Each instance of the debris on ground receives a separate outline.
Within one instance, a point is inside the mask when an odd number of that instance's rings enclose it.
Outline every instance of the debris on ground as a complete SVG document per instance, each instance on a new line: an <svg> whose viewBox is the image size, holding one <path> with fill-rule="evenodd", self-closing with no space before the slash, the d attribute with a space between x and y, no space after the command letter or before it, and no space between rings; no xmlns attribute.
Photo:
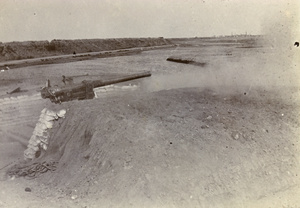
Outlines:
<svg viewBox="0 0 300 208"><path fill-rule="evenodd" d="M209 116L205 119L210 120L212 119L212 116Z"/></svg>
<svg viewBox="0 0 300 208"><path fill-rule="evenodd" d="M21 92L21 88L19 87L15 89L10 92L7 92L7 94L11 94Z"/></svg>
<svg viewBox="0 0 300 208"><path fill-rule="evenodd" d="M238 140L240 137L240 136L239 132L235 131L233 131L231 135L231 136L234 140Z"/></svg>
<svg viewBox="0 0 300 208"><path fill-rule="evenodd" d="M25 192L31 192L31 189L28 187L26 187L25 190Z"/></svg>
<svg viewBox="0 0 300 208"><path fill-rule="evenodd" d="M38 162L31 164L23 166L19 165L16 165L11 168L7 171L7 175L11 177L24 177L27 179L33 179L48 171L50 171L52 172L56 170L58 162L54 161L48 161L50 162L45 161L43 162Z"/></svg>
<svg viewBox="0 0 300 208"><path fill-rule="evenodd" d="M7 71L11 69L7 66L4 67L6 68L1 69L1 72Z"/></svg>
<svg viewBox="0 0 300 208"><path fill-rule="evenodd" d="M202 124L201 129L205 129L209 128L209 125L203 125Z"/></svg>

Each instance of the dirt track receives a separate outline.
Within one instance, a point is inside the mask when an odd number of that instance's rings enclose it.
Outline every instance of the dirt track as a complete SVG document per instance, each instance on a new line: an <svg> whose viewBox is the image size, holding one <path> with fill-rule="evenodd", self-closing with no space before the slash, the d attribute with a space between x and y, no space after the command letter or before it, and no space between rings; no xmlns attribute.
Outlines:
<svg viewBox="0 0 300 208"><path fill-rule="evenodd" d="M1 187L7 187L0 193L0 207L14 207L21 205L25 207L57 207L58 203L62 207L297 207L299 191L299 90L295 68L289 59L278 60L276 54L268 48L239 48L235 46L216 45L208 47L190 46L144 52L134 56L118 57L53 65L36 66L13 70L3 73L3 79L21 80L20 84L31 96L13 100L7 98L1 109L1 118L6 117L1 122L1 130L4 146L16 136L15 129L20 129L22 141L26 141L26 131L37 119L42 108L58 109L63 108L67 109L66 119L57 123L51 134L51 144L47 154L37 161L52 159L60 161L57 170L32 181L20 179L1 181ZM54 105L44 100L35 99L36 91L47 77L58 83L62 74L73 76L85 74L109 77L142 70L152 70L153 77L136 82L139 87L137 91L123 92L93 100L68 102L61 105ZM204 67L166 62L170 55L194 59L195 61L208 63ZM15 146L15 155L9 155L11 151L4 151L1 164L6 164L8 157L12 161L22 156L22 146ZM2 90L12 89L12 85L3 85ZM28 193L24 192L25 187L32 187L32 192ZM296 57L298 51L290 51ZM196 41L192 45L200 45ZM16 197L16 192L21 198Z"/></svg>

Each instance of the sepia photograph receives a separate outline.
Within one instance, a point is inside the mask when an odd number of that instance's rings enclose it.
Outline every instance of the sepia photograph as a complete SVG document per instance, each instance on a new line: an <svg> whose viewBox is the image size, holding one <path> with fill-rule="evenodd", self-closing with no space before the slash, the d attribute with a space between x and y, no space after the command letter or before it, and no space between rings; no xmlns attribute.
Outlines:
<svg viewBox="0 0 300 208"><path fill-rule="evenodd" d="M295 0L65 0L0 0L0 208L195 208L300 208L300 1Z"/></svg>

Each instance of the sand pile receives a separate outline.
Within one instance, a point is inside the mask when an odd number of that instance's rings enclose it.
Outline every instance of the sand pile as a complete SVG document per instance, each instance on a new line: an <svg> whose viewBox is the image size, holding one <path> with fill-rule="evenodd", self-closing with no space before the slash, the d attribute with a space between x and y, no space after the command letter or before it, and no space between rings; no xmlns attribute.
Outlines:
<svg viewBox="0 0 300 208"><path fill-rule="evenodd" d="M47 109L48 108L44 108L41 112L41 114L33 132L33 134L30 139L27 148L24 152L24 156L25 160L29 159L30 160L34 159L40 155L41 151L46 151L49 143L49 138L50 136L48 130L53 128L54 121L65 117L66 110L63 109L57 112L52 111ZM39 153L39 155L36 154Z"/></svg>

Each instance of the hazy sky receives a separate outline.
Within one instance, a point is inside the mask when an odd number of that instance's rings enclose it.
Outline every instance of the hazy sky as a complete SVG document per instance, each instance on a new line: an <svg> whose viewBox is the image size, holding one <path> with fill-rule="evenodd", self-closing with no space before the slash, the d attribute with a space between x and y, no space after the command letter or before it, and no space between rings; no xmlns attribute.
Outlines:
<svg viewBox="0 0 300 208"><path fill-rule="evenodd" d="M243 33L254 34L260 34L266 31L266 28L279 27L285 27L285 29L291 30L290 26L300 25L299 20L299 7L298 0L0 0L0 42L32 40L71 39L96 38L148 37L188 37L239 34ZM280 26L282 20L284 25Z"/></svg>

